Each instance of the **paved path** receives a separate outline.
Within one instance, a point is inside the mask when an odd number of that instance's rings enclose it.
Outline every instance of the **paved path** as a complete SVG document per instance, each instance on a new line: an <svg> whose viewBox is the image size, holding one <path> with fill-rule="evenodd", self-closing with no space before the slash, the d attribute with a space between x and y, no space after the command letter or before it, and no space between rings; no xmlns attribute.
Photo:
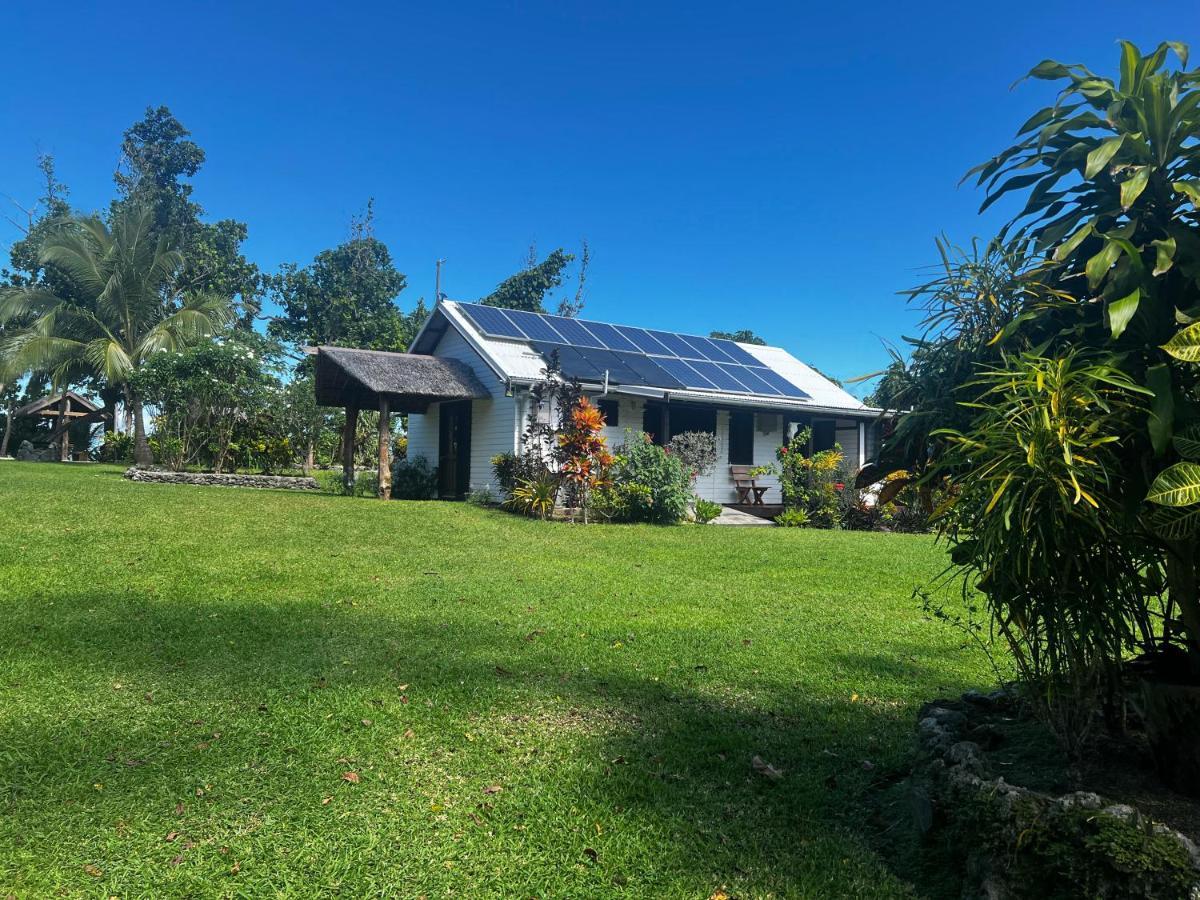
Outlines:
<svg viewBox="0 0 1200 900"><path fill-rule="evenodd" d="M710 523L714 525L735 526L757 526L774 527L775 523L771 520L762 518L727 507L725 507L717 518Z"/></svg>

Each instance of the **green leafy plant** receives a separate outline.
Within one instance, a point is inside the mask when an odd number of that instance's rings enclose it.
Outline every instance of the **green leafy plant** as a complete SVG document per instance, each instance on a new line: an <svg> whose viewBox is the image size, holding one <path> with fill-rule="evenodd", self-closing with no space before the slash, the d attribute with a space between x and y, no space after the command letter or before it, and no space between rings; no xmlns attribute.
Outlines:
<svg viewBox="0 0 1200 900"><path fill-rule="evenodd" d="M783 527L808 527L810 524L808 513L803 508L789 508L780 513L774 520L777 524Z"/></svg>
<svg viewBox="0 0 1200 900"><path fill-rule="evenodd" d="M546 520L553 514L561 488L561 479L555 474L548 471L535 478L519 482L514 488L509 498L503 504L526 515Z"/></svg>
<svg viewBox="0 0 1200 900"><path fill-rule="evenodd" d="M691 499L691 475L679 458L666 452L664 448L653 444L648 435L627 432L625 443L617 451L612 471L612 479L619 485L640 485L650 492L650 503L644 506L639 503L629 503L629 513L631 521L642 521L658 524L678 524L687 514Z"/></svg>
<svg viewBox="0 0 1200 900"><path fill-rule="evenodd" d="M437 498L438 486L438 469L432 466L424 456L418 456L410 459L397 460L392 467L392 495L395 500L431 500Z"/></svg>
<svg viewBox="0 0 1200 900"><path fill-rule="evenodd" d="M721 504L698 497L694 499L693 516L696 523L702 525L707 524L719 517L724 508Z"/></svg>

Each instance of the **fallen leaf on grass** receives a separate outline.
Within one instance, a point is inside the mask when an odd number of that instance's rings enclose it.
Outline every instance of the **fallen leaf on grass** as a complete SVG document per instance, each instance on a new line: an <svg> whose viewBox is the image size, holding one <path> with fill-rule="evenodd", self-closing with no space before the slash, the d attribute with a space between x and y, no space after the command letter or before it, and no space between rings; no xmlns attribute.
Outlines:
<svg viewBox="0 0 1200 900"><path fill-rule="evenodd" d="M410 739L416 736L414 730L410 728L406 729L402 736L405 739Z"/></svg>
<svg viewBox="0 0 1200 900"><path fill-rule="evenodd" d="M783 776L783 771L776 768L762 759L762 758L756 755L751 760L752 769L758 774L770 780L780 780Z"/></svg>
<svg viewBox="0 0 1200 900"><path fill-rule="evenodd" d="M597 851L593 848L589 847L585 847L582 853L595 863L598 859L598 855Z"/></svg>
<svg viewBox="0 0 1200 900"><path fill-rule="evenodd" d="M230 875L237 875L240 871L240 862L235 861L235 862L230 868Z"/></svg>
<svg viewBox="0 0 1200 900"><path fill-rule="evenodd" d="M164 840L167 842L174 842L179 837L179 833L176 831L171 831L165 836Z"/></svg>
<svg viewBox="0 0 1200 900"><path fill-rule="evenodd" d="M731 900L730 895L723 889L718 889L710 895L709 900Z"/></svg>
<svg viewBox="0 0 1200 900"><path fill-rule="evenodd" d="M353 784L357 784L361 781L359 774L352 771L344 773L342 777L343 781Z"/></svg>
<svg viewBox="0 0 1200 900"><path fill-rule="evenodd" d="M492 785L484 788L483 793L486 795L491 795L499 793L503 791L502 786L498 785Z"/></svg>
<svg viewBox="0 0 1200 900"><path fill-rule="evenodd" d="M84 867L84 872L90 876L99 878L103 876L103 870L98 866L94 864L86 864Z"/></svg>
<svg viewBox="0 0 1200 900"><path fill-rule="evenodd" d="M374 722L370 719L365 718L361 720L361 724L365 727L370 727Z"/></svg>
<svg viewBox="0 0 1200 900"><path fill-rule="evenodd" d="M327 805L331 802L332 798L332 797L327 796L322 799L321 802L322 805Z"/></svg>
<svg viewBox="0 0 1200 900"><path fill-rule="evenodd" d="M183 860L183 854L178 854L170 859L169 864L172 866L177 866L181 864Z"/></svg>
<svg viewBox="0 0 1200 900"><path fill-rule="evenodd" d="M184 814L185 810L184 804L181 802L176 804L175 809L175 815L181 816Z"/></svg>

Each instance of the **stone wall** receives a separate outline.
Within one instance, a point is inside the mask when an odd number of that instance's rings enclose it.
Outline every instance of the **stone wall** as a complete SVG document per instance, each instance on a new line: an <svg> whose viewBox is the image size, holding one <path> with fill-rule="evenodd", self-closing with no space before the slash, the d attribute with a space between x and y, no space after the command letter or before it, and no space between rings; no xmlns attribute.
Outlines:
<svg viewBox="0 0 1200 900"><path fill-rule="evenodd" d="M1131 806L1109 802L1093 792L1076 792L1054 796L1007 783L990 770L986 751L992 742L1003 739L1002 732L988 722L989 714L1011 715L1012 699L1001 691L987 695L969 691L961 700L939 700L922 707L919 723L920 758L912 781L912 807L916 826L928 839L943 842L964 864L964 895L999 900L1028 897L1127 897L1200 899L1200 852L1191 840L1163 824L1152 821Z"/></svg>
<svg viewBox="0 0 1200 900"><path fill-rule="evenodd" d="M125 471L124 477L133 481L144 482L224 486L263 489L320 490L315 478L307 477L179 472L162 470L131 467Z"/></svg>

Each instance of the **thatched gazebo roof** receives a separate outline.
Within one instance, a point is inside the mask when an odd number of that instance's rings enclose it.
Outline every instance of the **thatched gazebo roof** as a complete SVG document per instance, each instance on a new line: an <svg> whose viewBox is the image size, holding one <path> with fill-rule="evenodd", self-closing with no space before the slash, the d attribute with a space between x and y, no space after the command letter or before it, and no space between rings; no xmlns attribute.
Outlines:
<svg viewBox="0 0 1200 900"><path fill-rule="evenodd" d="M431 356L322 346L316 349L315 391L318 403L327 406L356 407L366 409L377 407L381 398L387 399L391 412L424 412L432 402L487 398L491 395L467 365L459 360Z"/></svg>

